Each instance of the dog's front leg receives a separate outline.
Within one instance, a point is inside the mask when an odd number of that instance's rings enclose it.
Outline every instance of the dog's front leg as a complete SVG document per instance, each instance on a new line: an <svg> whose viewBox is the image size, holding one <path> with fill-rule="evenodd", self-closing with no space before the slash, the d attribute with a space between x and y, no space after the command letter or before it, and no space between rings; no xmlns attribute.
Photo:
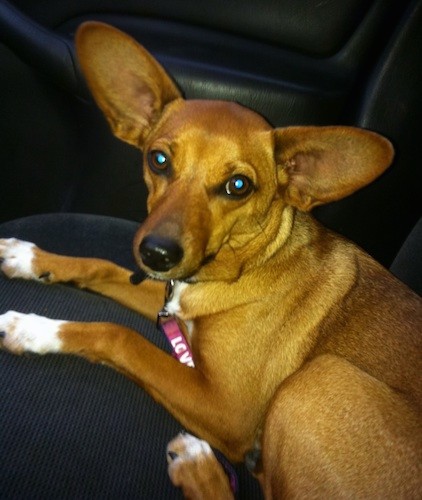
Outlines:
<svg viewBox="0 0 422 500"><path fill-rule="evenodd" d="M235 450L227 450L227 441L223 442L224 432L222 422L225 414L221 408L224 404L216 402L218 392L200 370L183 365L170 355L159 349L135 331L116 324L94 322L90 323L72 322L51 319L32 314L26 314L10 311L0 316L0 333L3 338L3 347L14 353L32 352L37 354L54 353L76 354L95 362L104 363L123 373L142 387L170 412L181 424L203 438L209 440L210 444L232 455ZM216 415L221 410L222 415Z"/></svg>
<svg viewBox="0 0 422 500"><path fill-rule="evenodd" d="M132 272L113 263L102 259L73 257L64 256L44 251L32 243L10 238L8 239L0 239L0 267L3 273L10 278L20 278L34 280L49 284L56 283L71 283L81 288L85 288L100 293L113 299L120 303L137 311L149 318L154 320L163 303L164 287L163 283L147 280L139 286L134 286L129 282Z"/></svg>

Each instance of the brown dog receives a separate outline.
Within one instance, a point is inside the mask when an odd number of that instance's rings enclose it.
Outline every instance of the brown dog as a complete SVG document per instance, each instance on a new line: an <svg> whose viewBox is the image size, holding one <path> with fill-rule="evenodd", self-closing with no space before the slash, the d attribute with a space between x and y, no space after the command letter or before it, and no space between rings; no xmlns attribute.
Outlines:
<svg viewBox="0 0 422 500"><path fill-rule="evenodd" d="M79 59L94 97L110 123L115 135L144 151L144 176L149 189L148 216L135 237L134 252L141 268L152 278L135 287L129 283L130 272L103 260L66 257L44 252L31 243L0 239L1 268L7 276L70 283L105 294L155 320L162 305L165 283L174 280L174 289L165 306L168 314L177 316L191 346L195 368L184 365L151 344L137 333L116 324L67 322L9 312L0 317L0 331L5 332L4 347L16 353L25 351L70 353L107 363L134 379L185 426L235 461L242 461L251 449L263 448L256 470L266 497L420 498L422 494L421 361L422 306L420 298L354 245L320 226L307 212L314 206L344 197L375 179L389 166L393 154L390 142L371 132L345 127L298 127L274 129L259 115L234 103L214 101L186 101L158 63L131 38L110 26L88 22L77 33ZM220 498L231 497L227 479L207 444L182 435L169 446L171 478L190 496Z"/></svg>

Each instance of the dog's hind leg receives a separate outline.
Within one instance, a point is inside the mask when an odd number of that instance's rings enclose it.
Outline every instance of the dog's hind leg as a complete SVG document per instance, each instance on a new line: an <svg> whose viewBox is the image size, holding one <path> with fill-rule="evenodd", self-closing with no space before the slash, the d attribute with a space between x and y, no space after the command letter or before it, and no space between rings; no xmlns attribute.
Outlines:
<svg viewBox="0 0 422 500"><path fill-rule="evenodd" d="M267 417L263 441L264 488L268 498L290 497L295 498L422 498L422 426L417 414L404 398L389 387L343 359L328 355L315 359L283 383L273 401Z"/></svg>

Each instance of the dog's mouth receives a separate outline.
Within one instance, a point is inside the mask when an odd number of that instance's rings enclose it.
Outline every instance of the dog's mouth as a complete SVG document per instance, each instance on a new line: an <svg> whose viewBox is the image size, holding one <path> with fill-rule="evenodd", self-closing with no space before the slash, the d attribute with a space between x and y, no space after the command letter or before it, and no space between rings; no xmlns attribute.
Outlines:
<svg viewBox="0 0 422 500"><path fill-rule="evenodd" d="M203 258L199 266L193 271L187 273L182 270L170 269L164 272L152 269L149 267L140 259L140 266L138 270L134 271L130 278L130 282L135 285L142 283L146 279L151 279L161 281L177 280L189 283L193 283L197 281L196 276L203 267L214 261L216 254L212 253Z"/></svg>

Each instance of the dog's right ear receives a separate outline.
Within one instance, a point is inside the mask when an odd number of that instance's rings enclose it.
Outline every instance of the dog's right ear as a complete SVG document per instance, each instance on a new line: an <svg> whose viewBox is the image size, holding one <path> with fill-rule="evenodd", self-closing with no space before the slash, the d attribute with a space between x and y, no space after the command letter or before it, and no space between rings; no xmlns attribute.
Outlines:
<svg viewBox="0 0 422 500"><path fill-rule="evenodd" d="M79 61L89 87L98 105L105 115L115 135L122 140L138 147L142 147L145 139L153 126L158 120L166 104L181 97L179 90L157 61L140 45L131 37L109 25L97 22L86 22L79 27L76 36L76 45Z"/></svg>

